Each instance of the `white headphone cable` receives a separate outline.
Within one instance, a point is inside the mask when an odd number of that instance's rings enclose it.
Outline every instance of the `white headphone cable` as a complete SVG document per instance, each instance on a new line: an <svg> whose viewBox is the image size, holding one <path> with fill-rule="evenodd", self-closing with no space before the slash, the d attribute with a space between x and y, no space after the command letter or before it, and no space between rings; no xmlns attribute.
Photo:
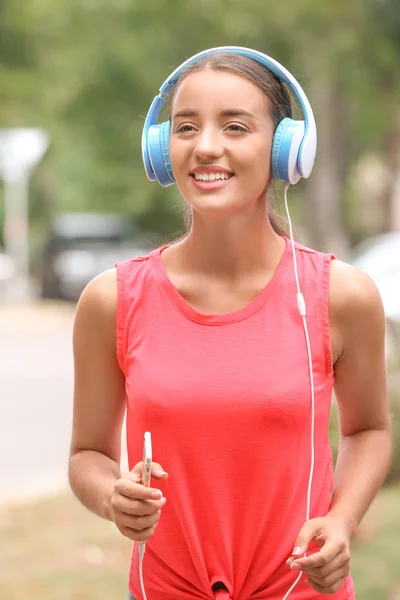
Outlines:
<svg viewBox="0 0 400 600"><path fill-rule="evenodd" d="M304 298L300 288L299 280L295 247L293 236L293 230L287 198L287 192L290 184L286 184L284 188L284 202L289 225L290 237L292 248L294 269L297 291L297 303L299 312L302 319L305 336L308 358L310 381L311 403L311 452L310 469L307 493L306 514L306 521L310 520L311 493L314 470L315 454L315 441L314 437L315 427L315 397L313 369L311 349L309 335L306 318L306 306ZM283 600L287 599L302 577L303 573L301 571L297 578L283 598ZM306 551L303 555L306 556Z"/></svg>
<svg viewBox="0 0 400 600"><path fill-rule="evenodd" d="M312 356L306 317L306 306L304 298L300 288L297 264L297 259L293 235L293 231L291 218L287 200L287 192L290 184L286 184L284 188L284 202L289 225L290 237L292 247L294 270L297 292L297 303L299 312L302 319L306 342L308 358L310 380L311 402L311 455L309 479L307 492L306 515L306 521L310 520L311 490L314 471L315 453L315 442L314 438L315 424L315 398ZM141 588L143 596L143 600L148 600L144 588L143 575L143 558L145 551L146 542L139 542L139 571ZM303 575L301 571L297 578L283 598L283 600L287 600L290 594L297 585Z"/></svg>
<svg viewBox="0 0 400 600"><path fill-rule="evenodd" d="M139 555L139 573L141 589L143 597L143 600L147 600L147 597L145 592L143 576L143 557L145 552L146 542L139 542L139 547L138 551Z"/></svg>

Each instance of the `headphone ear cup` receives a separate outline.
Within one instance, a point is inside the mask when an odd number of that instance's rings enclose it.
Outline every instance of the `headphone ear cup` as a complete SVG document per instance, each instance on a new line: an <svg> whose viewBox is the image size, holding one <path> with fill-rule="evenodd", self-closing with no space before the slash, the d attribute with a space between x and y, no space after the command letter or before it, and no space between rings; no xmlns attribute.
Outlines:
<svg viewBox="0 0 400 600"><path fill-rule="evenodd" d="M163 188L175 183L171 165L169 152L170 130L170 122L167 121L163 123L150 126L148 132L148 154L151 165L156 178Z"/></svg>
<svg viewBox="0 0 400 600"><path fill-rule="evenodd" d="M171 164L169 148L170 142L170 138L171 124L169 120L162 123L161 126L161 134L160 138L161 142L161 148L164 165L172 184L175 183L175 180Z"/></svg>
<svg viewBox="0 0 400 600"><path fill-rule="evenodd" d="M282 180L287 183L294 184L298 182L301 177L298 167L299 153L300 146L304 136L305 126L304 121L296 121L290 118L284 118L278 125L274 135L271 154L271 171L274 178Z"/></svg>

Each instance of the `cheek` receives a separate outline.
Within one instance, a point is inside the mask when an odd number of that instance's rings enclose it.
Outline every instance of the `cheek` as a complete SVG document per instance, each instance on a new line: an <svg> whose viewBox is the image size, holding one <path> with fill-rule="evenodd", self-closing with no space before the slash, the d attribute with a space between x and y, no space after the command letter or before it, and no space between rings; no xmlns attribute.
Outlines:
<svg viewBox="0 0 400 600"><path fill-rule="evenodd" d="M256 188L264 188L269 182L271 178L270 167L270 147L265 147L265 145L259 147L257 151L253 151L244 158L244 163L246 167L246 182L253 190Z"/></svg>
<svg viewBox="0 0 400 600"><path fill-rule="evenodd" d="M185 157L185 149L181 147L181 145L175 141L171 141L169 147L169 153L171 165L175 176L179 178L182 177L183 171L185 168L185 175L187 172L187 160Z"/></svg>
<svg viewBox="0 0 400 600"><path fill-rule="evenodd" d="M187 145L171 139L169 147L169 153L170 161L176 185L182 196L186 199L190 196L190 187L191 183L190 178L189 171L192 164L190 150Z"/></svg>
<svg viewBox="0 0 400 600"><path fill-rule="evenodd" d="M238 156L249 169L259 169L264 170L270 166L270 162L272 143L268 136L264 135L257 135L247 139L245 144L238 148Z"/></svg>

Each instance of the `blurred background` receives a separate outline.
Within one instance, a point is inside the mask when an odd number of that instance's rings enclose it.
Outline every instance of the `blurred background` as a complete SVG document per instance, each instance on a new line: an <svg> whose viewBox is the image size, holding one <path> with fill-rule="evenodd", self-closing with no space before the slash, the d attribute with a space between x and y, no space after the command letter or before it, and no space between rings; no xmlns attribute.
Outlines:
<svg viewBox="0 0 400 600"><path fill-rule="evenodd" d="M144 117L161 83L180 62L205 48L222 45L242 45L264 51L285 65L299 79L314 109L318 131L318 151L313 176L290 190L290 202L299 241L320 250L329 251L369 272L378 285L386 309L388 382L396 444L393 465L383 488L353 539L353 572L358 598L365 600L400 600L400 525L400 153L400 6L398 0L341 0L329 1L301 0L267 3L263 0L186 0L135 2L127 0L0 0L0 577L0 597L9 600L101 600L126 596L130 544L113 526L88 513L68 491L66 476L72 409L72 324L77 297L90 279L119 260L142 254L183 232L182 206L177 190L149 183L143 171L140 143ZM333 402L331 429L332 445L337 448L336 410Z"/></svg>

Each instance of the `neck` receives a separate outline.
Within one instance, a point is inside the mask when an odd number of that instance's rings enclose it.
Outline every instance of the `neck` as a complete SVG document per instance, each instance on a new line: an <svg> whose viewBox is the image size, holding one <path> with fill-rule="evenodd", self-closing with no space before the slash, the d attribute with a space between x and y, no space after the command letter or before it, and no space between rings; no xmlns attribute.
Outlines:
<svg viewBox="0 0 400 600"><path fill-rule="evenodd" d="M192 227L187 237L178 244L181 266L194 272L201 272L220 279L234 280L255 271L262 270L275 270L285 248L285 243L282 237L275 233L263 205L262 212L257 210L250 214L240 213L226 217L219 215L213 216L194 213Z"/></svg>

